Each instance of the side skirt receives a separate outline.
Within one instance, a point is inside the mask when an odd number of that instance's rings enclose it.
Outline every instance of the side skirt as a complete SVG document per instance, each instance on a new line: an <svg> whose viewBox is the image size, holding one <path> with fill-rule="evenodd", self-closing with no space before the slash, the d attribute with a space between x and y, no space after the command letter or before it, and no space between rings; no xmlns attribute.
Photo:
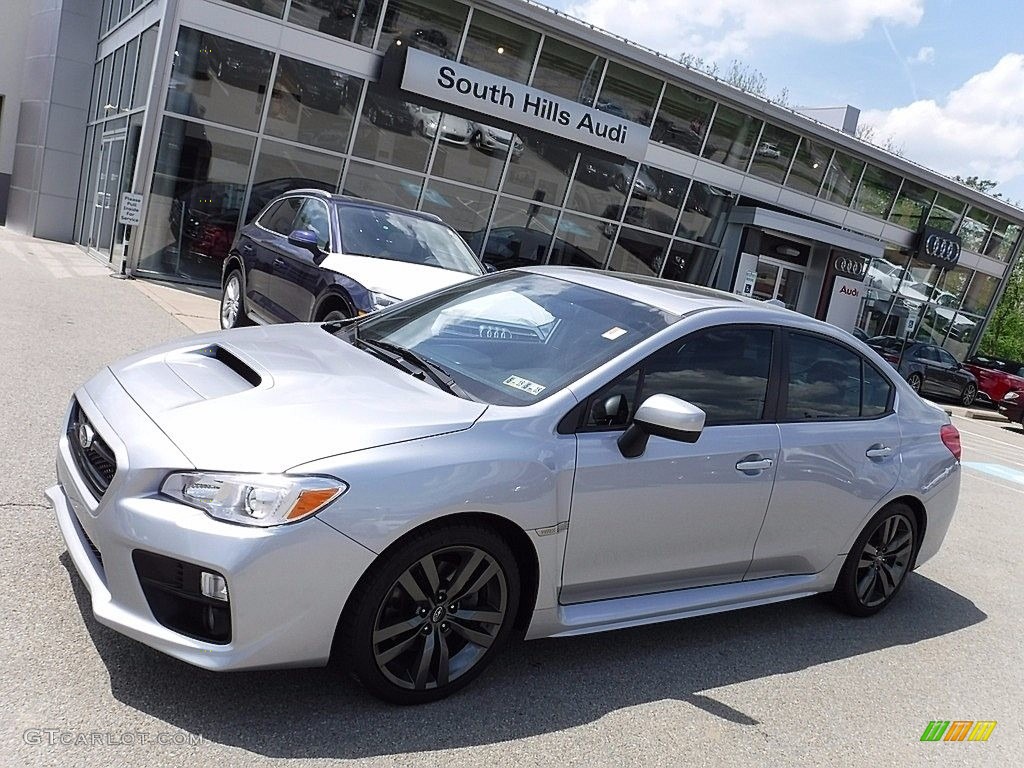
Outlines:
<svg viewBox="0 0 1024 768"><path fill-rule="evenodd" d="M675 620L764 605L808 596L833 590L846 555L836 557L828 567L817 574L786 576L732 583L553 607L536 611L525 639L573 636Z"/></svg>

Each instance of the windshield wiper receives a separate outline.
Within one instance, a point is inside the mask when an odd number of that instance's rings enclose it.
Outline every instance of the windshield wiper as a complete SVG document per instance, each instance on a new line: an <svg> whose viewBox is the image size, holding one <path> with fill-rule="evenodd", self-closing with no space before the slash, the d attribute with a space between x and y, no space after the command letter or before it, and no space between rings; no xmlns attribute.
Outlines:
<svg viewBox="0 0 1024 768"><path fill-rule="evenodd" d="M475 399L464 390L445 369L409 349L397 344L378 340L370 341L356 336L353 342L376 352L394 365L403 369L420 379L428 377L436 384L441 386L457 396L471 400Z"/></svg>

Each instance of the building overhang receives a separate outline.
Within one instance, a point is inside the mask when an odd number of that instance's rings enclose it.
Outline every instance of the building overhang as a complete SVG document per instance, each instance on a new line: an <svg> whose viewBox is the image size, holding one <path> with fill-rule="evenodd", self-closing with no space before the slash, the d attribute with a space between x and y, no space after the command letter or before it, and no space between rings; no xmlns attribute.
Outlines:
<svg viewBox="0 0 1024 768"><path fill-rule="evenodd" d="M738 206L731 212L729 223L756 227L781 233L808 240L820 242L875 258L883 256L885 247L882 242L821 222L792 215L769 209L749 206Z"/></svg>

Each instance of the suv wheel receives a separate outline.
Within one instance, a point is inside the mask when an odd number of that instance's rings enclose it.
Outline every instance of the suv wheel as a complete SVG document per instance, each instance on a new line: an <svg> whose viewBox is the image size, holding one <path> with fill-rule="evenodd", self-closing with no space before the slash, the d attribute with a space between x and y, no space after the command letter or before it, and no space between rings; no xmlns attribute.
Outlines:
<svg viewBox="0 0 1024 768"><path fill-rule="evenodd" d="M242 288L242 279L240 270L234 269L229 274L225 282L222 294L220 310L220 324L222 329L228 329L246 326L251 324L245 312Z"/></svg>

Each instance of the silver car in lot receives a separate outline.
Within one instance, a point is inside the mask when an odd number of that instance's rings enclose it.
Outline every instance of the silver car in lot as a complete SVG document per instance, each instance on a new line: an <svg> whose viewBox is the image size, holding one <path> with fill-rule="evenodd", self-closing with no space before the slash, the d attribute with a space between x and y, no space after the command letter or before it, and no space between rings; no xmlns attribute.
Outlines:
<svg viewBox="0 0 1024 768"><path fill-rule="evenodd" d="M664 621L830 592L841 608L855 615L873 614L893 599L911 571L936 553L947 533L960 490L959 435L942 411L924 401L874 351L841 330L792 312L704 288L572 268L542 267L490 274L352 321L248 328L193 337L135 355L104 369L74 394L59 442L56 485L47 490L71 558L91 594L92 611L101 623L188 663L215 670L337 664L386 700L410 704L443 697L472 681L516 631L528 639L574 635Z"/></svg>

